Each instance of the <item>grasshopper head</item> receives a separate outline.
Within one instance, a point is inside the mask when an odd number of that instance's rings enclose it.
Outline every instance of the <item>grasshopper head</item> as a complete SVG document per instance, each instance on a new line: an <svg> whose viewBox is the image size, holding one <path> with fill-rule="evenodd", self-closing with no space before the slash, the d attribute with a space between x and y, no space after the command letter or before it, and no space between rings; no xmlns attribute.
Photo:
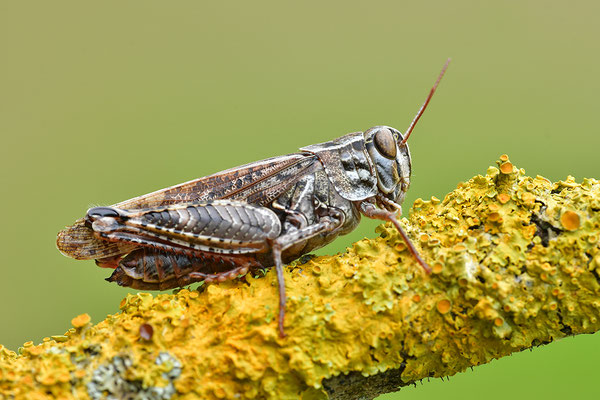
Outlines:
<svg viewBox="0 0 600 400"><path fill-rule="evenodd" d="M378 190L387 198L401 205L410 184L411 168L411 161L410 152L407 144L402 142L404 138L402 134L397 130L393 128L385 126L376 126L368 130L364 133L365 145L369 156L376 169Z"/></svg>
<svg viewBox="0 0 600 400"><path fill-rule="evenodd" d="M440 82L451 60L449 58L444 65L437 79L423 104L417 113L404 135L394 128L383 126L376 126L364 132L364 137L367 151L376 169L378 190L387 198L398 204L401 204L409 187L411 171L411 160L407 141L417 123L428 105Z"/></svg>

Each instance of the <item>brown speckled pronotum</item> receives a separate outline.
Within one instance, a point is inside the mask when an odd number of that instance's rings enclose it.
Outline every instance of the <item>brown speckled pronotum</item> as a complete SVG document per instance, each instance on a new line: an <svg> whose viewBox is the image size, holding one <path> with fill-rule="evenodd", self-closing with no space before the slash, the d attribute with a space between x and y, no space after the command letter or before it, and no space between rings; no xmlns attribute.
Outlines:
<svg viewBox="0 0 600 400"><path fill-rule="evenodd" d="M358 225L361 216L390 221L396 226L414 257L428 274L430 270L396 220L410 182L411 161L407 140L434 93L448 65L448 59L424 103L404 134L391 127L377 126L362 132L351 133L328 142L304 147L297 153L267 159L231 169L128 200L109 207L95 207L88 210L86 216L60 232L57 239L57 247L63 254L76 259L94 259L99 266L115 269L108 280L132 288L164 290L200 281L221 282L245 274L250 270L275 266L279 282L279 333L284 337L285 290L282 265L326 244L351 231Z"/></svg>

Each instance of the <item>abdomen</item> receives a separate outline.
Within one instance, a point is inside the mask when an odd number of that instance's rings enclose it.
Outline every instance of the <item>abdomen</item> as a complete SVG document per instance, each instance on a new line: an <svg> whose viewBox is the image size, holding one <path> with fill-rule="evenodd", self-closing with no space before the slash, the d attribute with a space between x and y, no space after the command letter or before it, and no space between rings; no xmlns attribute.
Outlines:
<svg viewBox="0 0 600 400"><path fill-rule="evenodd" d="M209 282L229 280L246 273L252 269L260 268L262 264L256 256L246 256L203 253L192 256L170 253L150 248L140 248L133 251L121 260L113 273L106 281L115 282L121 286L130 287L135 289L156 290L163 290L190 285L195 282L204 281Z"/></svg>

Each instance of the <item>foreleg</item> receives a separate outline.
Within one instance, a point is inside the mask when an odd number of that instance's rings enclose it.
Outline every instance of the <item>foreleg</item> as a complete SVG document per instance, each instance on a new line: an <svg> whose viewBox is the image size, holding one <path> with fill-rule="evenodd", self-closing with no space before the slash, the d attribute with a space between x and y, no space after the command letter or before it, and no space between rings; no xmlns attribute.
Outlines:
<svg viewBox="0 0 600 400"><path fill-rule="evenodd" d="M360 211L369 218L378 219L392 222L395 226L402 237L409 250L413 256L426 272L428 274L432 271L427 263L423 260L411 241L397 220L395 212L377 208L373 203L366 201L362 201L360 204ZM386 203L401 212L401 206L387 199Z"/></svg>

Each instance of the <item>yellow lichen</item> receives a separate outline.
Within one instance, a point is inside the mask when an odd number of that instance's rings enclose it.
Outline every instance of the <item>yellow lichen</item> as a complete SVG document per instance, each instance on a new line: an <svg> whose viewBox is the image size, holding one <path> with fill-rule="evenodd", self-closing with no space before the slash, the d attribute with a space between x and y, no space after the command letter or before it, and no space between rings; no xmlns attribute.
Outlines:
<svg viewBox="0 0 600 400"><path fill-rule="evenodd" d="M509 161L505 162L500 165L500 171L505 174L509 174L513 172L513 166Z"/></svg>
<svg viewBox="0 0 600 400"><path fill-rule="evenodd" d="M443 299L437 302L437 309L441 314L445 314L449 312L451 309L451 302L447 299Z"/></svg>
<svg viewBox="0 0 600 400"><path fill-rule="evenodd" d="M322 386L325 379L355 371L365 376L403 367L400 385L431 376L446 376L535 345L572 334L593 332L600 329L600 233L600 182L589 178L578 184L572 177L554 184L542 177L527 177L503 155L496 166L462 184L442 199L416 200L409 218L401 221L424 259L434 268L429 276L418 265L393 226L387 223L376 228L382 236L357 242L343 254L293 263L285 272L287 303L284 340L277 335L277 279L274 271L216 285L201 285L198 290L183 289L173 294L130 293L120 304L120 312L93 326L83 315L73 319L73 327L63 335L52 336L38 345L26 343L17 354L0 346L0 397L29 398L88 398L94 389L101 393L116 388L163 393L163 398L195 399L249 398L327 398Z"/></svg>
<svg viewBox="0 0 600 400"><path fill-rule="evenodd" d="M443 270L443 264L440 262L435 262L432 267L432 271L434 274L438 274L442 272Z"/></svg>
<svg viewBox="0 0 600 400"><path fill-rule="evenodd" d="M500 203L502 204L506 204L510 199L510 195L509 195L505 193L500 193L502 194L498 194L497 197Z"/></svg>
<svg viewBox="0 0 600 400"><path fill-rule="evenodd" d="M71 324L76 328L80 328L86 325L91 322L91 317L86 313L84 314L79 315L71 320Z"/></svg>
<svg viewBox="0 0 600 400"><path fill-rule="evenodd" d="M560 220L563 227L568 230L571 231L578 229L580 225L580 220L579 216L576 212L570 211L565 211L561 216Z"/></svg>

